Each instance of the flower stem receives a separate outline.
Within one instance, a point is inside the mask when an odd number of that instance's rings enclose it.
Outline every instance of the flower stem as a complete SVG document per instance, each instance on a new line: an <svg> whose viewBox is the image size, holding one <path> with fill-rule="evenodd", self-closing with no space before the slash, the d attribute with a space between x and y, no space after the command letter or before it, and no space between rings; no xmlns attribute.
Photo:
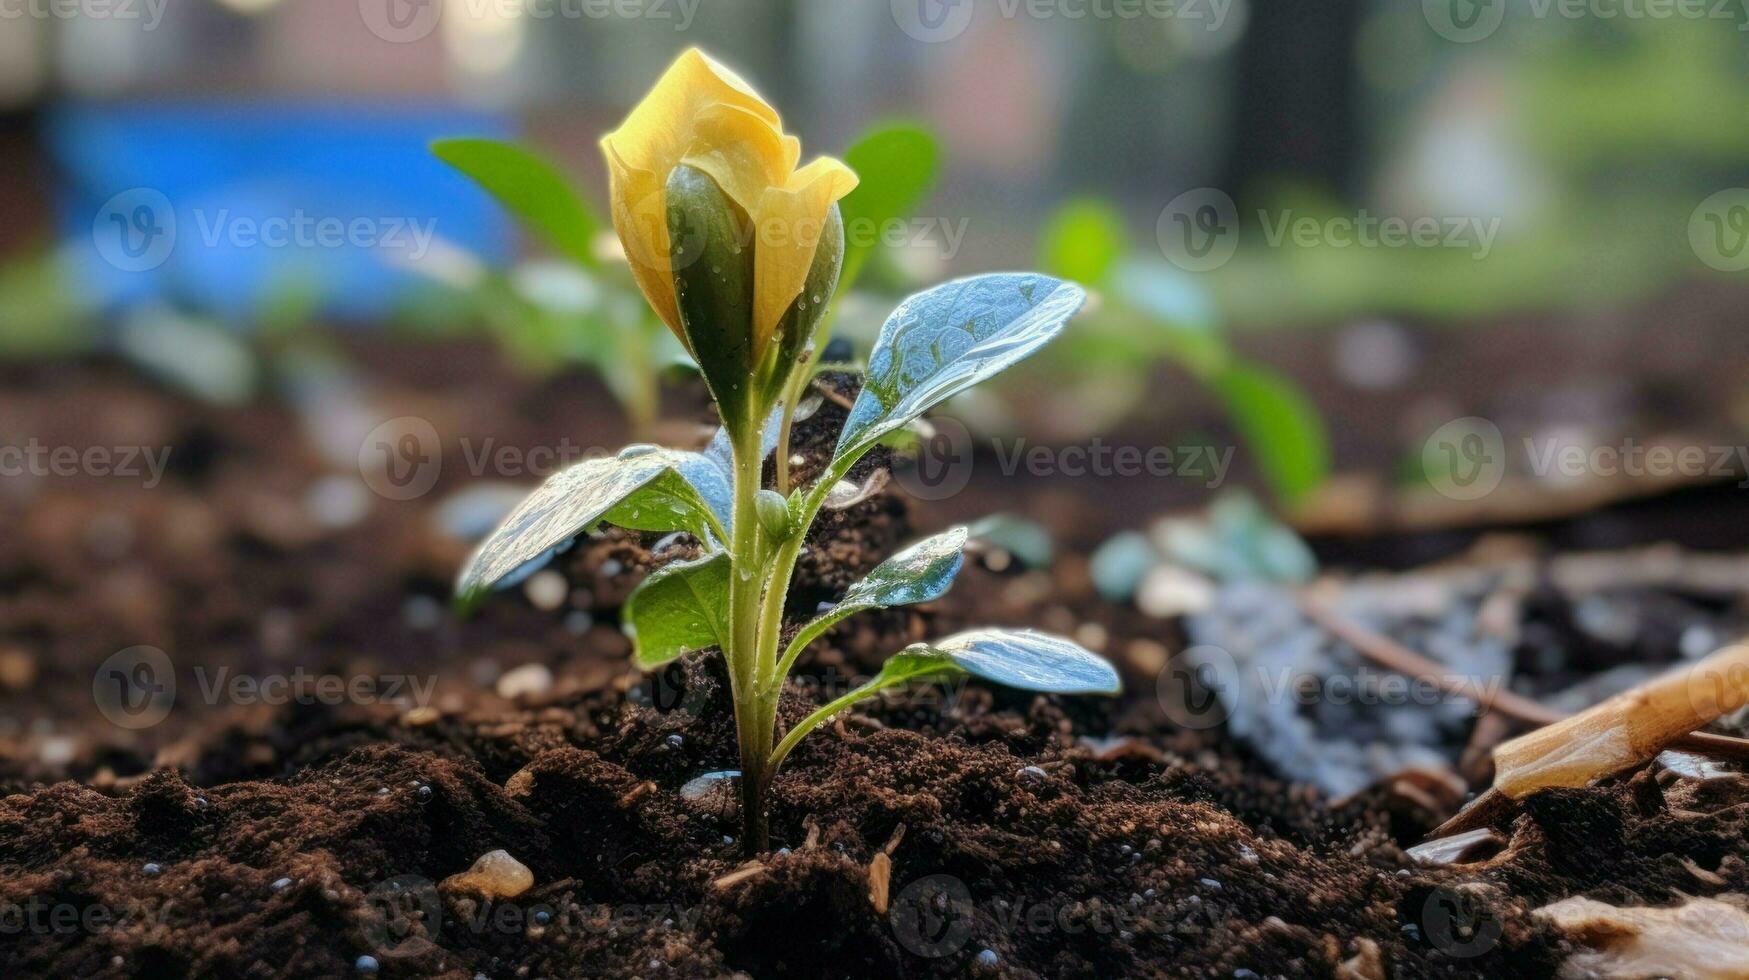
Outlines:
<svg viewBox="0 0 1749 980"><path fill-rule="evenodd" d="M767 849L767 827L765 810L766 762L773 735L770 723L762 724L763 712L759 695L760 598L765 576L761 574L756 496L761 486L761 435L756 426L741 426L743 433L752 428L751 437L738 438L732 448L735 462L734 505L731 552L729 647L723 651L728 665L740 748L743 846L750 857Z"/></svg>

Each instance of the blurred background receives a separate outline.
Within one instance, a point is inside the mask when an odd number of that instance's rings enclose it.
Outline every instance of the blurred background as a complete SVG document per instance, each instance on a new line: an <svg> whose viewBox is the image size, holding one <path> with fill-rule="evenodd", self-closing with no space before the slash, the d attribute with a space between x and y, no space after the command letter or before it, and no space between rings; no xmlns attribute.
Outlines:
<svg viewBox="0 0 1749 980"><path fill-rule="evenodd" d="M98 366L147 380L181 405L292 404L330 474L329 506L362 508L355 454L381 417L361 408L378 388L412 390L479 424L557 386L592 405L593 417L544 420L502 438L608 446L663 419L697 420L703 400L601 244L601 255L564 255L427 150L439 137L511 138L541 154L597 212L606 189L597 143L683 47L701 45L759 86L811 152L843 153L874 133L882 167L921 190L889 223L839 314L840 357L853 363L896 298L950 276L1007 267L1044 268L1094 285L1099 298L1069 340L988 393L960 402L918 448L940 474L911 482L948 519L989 509L970 484L1085 551L1125 528L1243 487L1335 559L1409 561L1450 553L1479 527L1529 523L1563 534L1572 516L1679 492L1684 503L1573 530L1592 545L1674 537L1714 547L1742 535L1708 519L1733 503L1749 406L1741 282L1749 262L1749 23L1741 4L1440 0L1421 2L1164 0L0 0L0 354L16 387ZM1014 463L1020 435L1056 447L1232 451L1219 472ZM1663 445L1719 449L1717 465L1559 468L1540 449ZM16 411L5 440L20 446L65 413L27 423ZM15 498L36 494L43 480L6 480ZM1472 493L1475 466L1501 487Z"/></svg>

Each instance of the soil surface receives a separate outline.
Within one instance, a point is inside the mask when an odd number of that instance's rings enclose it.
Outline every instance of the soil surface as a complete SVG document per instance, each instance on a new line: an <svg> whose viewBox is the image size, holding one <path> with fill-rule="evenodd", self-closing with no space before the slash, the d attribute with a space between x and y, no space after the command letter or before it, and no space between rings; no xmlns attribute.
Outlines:
<svg viewBox="0 0 1749 980"><path fill-rule="evenodd" d="M483 352L400 353L359 347L350 354L373 381L369 421L417 415L440 433L443 467L430 492L403 501L382 497L308 435L310 423L272 398L219 409L183 399L101 358L58 369L0 368L6 442L34 436L47 445L172 447L162 480L42 476L0 486L0 820L0 976L716 977L1552 976L1572 947L1531 911L1574 894L1629 906L1749 890L1749 798L1740 775L1701 780L1653 765L1590 789L1542 793L1497 819L1498 847L1461 865L1426 866L1404 853L1463 803L1463 789L1389 782L1339 801L1288 779L1226 728L1175 724L1156 691L1186 637L1183 623L1103 602L1074 552L1044 572L982 547L943 601L853 618L804 658L781 709L789 724L908 642L975 624L1030 625L1072 636L1116 662L1128 689L1116 699L1064 699L967 684L908 692L852 710L802 743L774 783L771 853L745 864L729 797L681 789L737 758L720 660L697 654L654 676L631 670L616 608L646 570L689 553L687 540L612 532L587 540L465 622L446 608L448 585L469 544L443 531L442 505L494 475L526 486L536 474L476 473L465 463L488 436L503 446L616 445L623 433L578 423L609 415L588 377L523 380L483 366ZM1539 695L1638 656L1673 661L1687 627L1738 621L1746 596L1629 586L1643 628L1614 647L1588 632L1581 601L1552 588L1517 606L1513 649ZM822 520L804 556L790 610L798 620L945 515L889 492ZM528 867L534 886L510 899L449 879L498 849ZM798 436L805 459L830 444L844 410L829 396ZM142 664L141 645L165 652L174 691Z"/></svg>

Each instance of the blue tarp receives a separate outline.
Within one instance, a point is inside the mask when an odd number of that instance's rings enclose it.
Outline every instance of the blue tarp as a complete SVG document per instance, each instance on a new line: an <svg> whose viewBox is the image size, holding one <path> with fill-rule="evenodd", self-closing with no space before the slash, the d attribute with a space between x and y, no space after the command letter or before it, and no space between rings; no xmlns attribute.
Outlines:
<svg viewBox="0 0 1749 980"><path fill-rule="evenodd" d="M88 297L109 308L160 300L222 315L244 317L282 289L317 290L327 314L350 319L382 316L418 277L395 264L392 252L416 261L428 253L433 234L500 264L510 256L513 231L504 215L483 192L428 154L431 139L464 135L506 137L511 127L502 116L437 105L210 104L116 105L62 110L49 121L49 141L62 173L59 207L76 283Z"/></svg>

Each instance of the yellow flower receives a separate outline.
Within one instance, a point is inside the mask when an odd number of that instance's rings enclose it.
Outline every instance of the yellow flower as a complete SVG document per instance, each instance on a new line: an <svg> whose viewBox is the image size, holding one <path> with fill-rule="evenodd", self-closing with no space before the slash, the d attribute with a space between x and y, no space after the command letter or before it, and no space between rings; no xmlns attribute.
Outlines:
<svg viewBox="0 0 1749 980"><path fill-rule="evenodd" d="M800 294L810 269L829 208L857 185L856 175L839 160L823 156L798 169L800 140L783 132L778 114L739 76L695 48L684 51L619 128L601 140L610 173L612 218L639 286L658 314L690 350L680 317L672 271L664 195L670 172L683 163L708 174L752 222L755 252L751 337L755 364L763 356L781 318Z"/></svg>

